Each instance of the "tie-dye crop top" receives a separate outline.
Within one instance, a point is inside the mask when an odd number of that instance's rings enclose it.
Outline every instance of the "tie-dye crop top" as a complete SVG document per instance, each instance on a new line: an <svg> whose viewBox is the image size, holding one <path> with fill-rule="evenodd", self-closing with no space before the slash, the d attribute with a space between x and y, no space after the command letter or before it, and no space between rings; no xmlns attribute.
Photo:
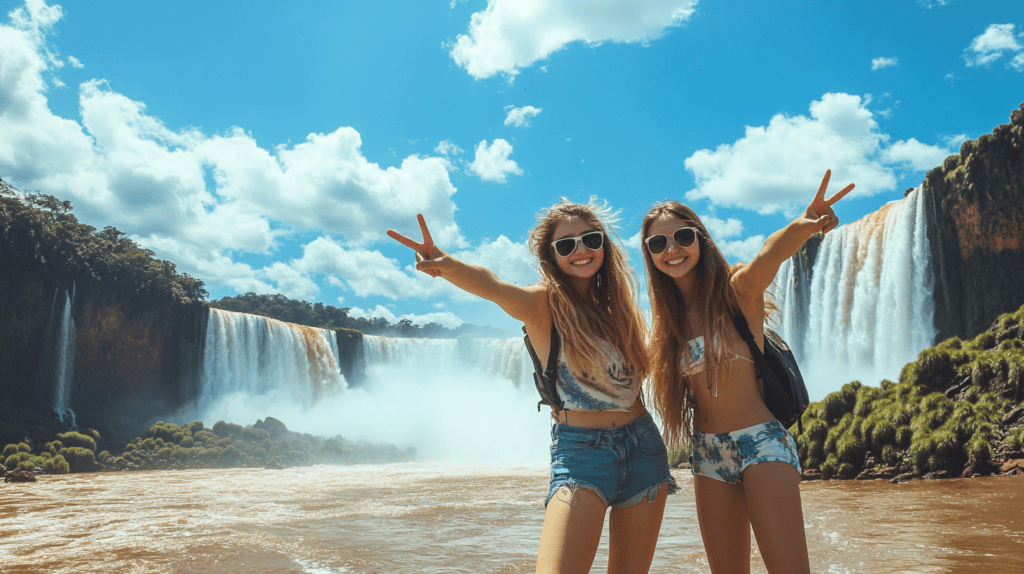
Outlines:
<svg viewBox="0 0 1024 574"><path fill-rule="evenodd" d="M597 339L598 345L604 359L604 372L597 377L592 377L584 372L588 384L581 384L573 375L566 361L564 347L560 348L556 385L559 396L565 403L563 408L574 410L604 410L621 411L628 410L636 401L640 388L640 383L634 379L632 369L628 367L616 348L605 340Z"/></svg>

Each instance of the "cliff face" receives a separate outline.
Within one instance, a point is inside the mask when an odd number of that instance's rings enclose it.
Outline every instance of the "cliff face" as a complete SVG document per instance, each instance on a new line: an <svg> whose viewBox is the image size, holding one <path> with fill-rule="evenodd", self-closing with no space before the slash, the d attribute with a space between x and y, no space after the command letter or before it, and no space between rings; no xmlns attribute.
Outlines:
<svg viewBox="0 0 1024 574"><path fill-rule="evenodd" d="M993 317L1024 305L1024 133L1024 104L1010 115L1011 123L997 126L992 133L964 143L958 155L948 157L943 165L929 172L923 184L929 223L928 234L936 272L935 289L937 341L956 336L966 339L973 337L986 329Z"/></svg>
<svg viewBox="0 0 1024 574"><path fill-rule="evenodd" d="M78 424L112 432L132 432L150 417L165 413L193 397L199 369L208 308L202 302L182 303L132 300L110 295L102 284L75 283L71 315L74 321L74 365L69 405L78 417ZM43 266L7 267L0 285L0 375L0 394L14 403L47 410L55 393L52 379L54 354L47 352L47 332L60 317L53 317L56 298L58 304L72 288Z"/></svg>

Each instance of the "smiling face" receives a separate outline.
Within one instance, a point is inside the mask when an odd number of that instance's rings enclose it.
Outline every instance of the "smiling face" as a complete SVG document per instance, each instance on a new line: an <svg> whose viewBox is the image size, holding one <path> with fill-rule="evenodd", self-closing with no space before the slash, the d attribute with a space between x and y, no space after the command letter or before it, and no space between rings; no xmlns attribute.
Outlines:
<svg viewBox="0 0 1024 574"><path fill-rule="evenodd" d="M693 222L686 221L673 214L664 212L652 221L650 227L645 231L644 239L653 235L662 234L669 238L668 245L665 250L657 254L648 253L656 269L670 277L677 282L687 276L699 263L701 255L699 236L689 247L680 247L672 238L674 232L682 227L692 226Z"/></svg>
<svg viewBox="0 0 1024 574"><path fill-rule="evenodd" d="M593 277L604 263L604 246L594 250L589 249L578 240L575 250L565 258L553 252L553 257L560 270L570 278L579 279L589 279ZM552 241L570 237L578 237L591 231L604 231L577 217L572 217L558 223L554 230ZM554 250L549 244L548 248Z"/></svg>

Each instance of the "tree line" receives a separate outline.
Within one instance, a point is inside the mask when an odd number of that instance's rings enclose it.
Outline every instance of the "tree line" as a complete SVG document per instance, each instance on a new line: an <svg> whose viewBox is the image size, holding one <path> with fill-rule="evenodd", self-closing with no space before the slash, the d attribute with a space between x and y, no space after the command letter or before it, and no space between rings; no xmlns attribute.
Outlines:
<svg viewBox="0 0 1024 574"><path fill-rule="evenodd" d="M464 323L453 330L435 322L424 325L415 324L409 319L403 319L393 324L383 317L368 318L351 316L349 307L340 308L318 302L312 304L306 301L294 300L280 294L260 295L250 292L242 295L225 297L210 303L211 307L237 312L264 316L291 323L327 329L354 329L369 335L397 337L444 338L455 338L463 336L480 337L506 337L506 333L497 329Z"/></svg>
<svg viewBox="0 0 1024 574"><path fill-rule="evenodd" d="M174 263L155 258L155 252L140 246L114 227L107 226L102 230L80 223L72 213L72 205L53 196L34 192L22 193L0 178L0 267L9 270L20 268L45 268L55 277L68 282L101 284L108 293L121 295L138 300L172 300L178 304L205 300L208 295L203 281L177 271Z"/></svg>

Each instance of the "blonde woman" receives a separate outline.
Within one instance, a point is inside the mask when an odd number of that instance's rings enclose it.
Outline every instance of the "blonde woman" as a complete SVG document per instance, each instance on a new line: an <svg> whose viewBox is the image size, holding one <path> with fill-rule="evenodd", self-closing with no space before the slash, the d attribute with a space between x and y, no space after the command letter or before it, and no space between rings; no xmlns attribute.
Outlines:
<svg viewBox="0 0 1024 574"><path fill-rule="evenodd" d="M666 438L670 445L689 440L693 446L692 465L698 520L712 573L750 573L750 530L752 528L768 572L794 574L810 572L799 491L801 469L794 439L767 409L751 352L735 328L732 318L741 313L760 348L764 345L765 293L783 262L794 254L812 234L831 230L839 223L831 206L854 188L852 183L826 201L824 196L831 173L827 171L813 200L802 215L771 236L749 264L730 267L694 211L672 200L654 206L642 221L642 234L653 320L650 344L653 406L664 421Z"/></svg>
<svg viewBox="0 0 1024 574"><path fill-rule="evenodd" d="M539 573L589 573L609 506L609 573L647 573L653 558L667 495L677 487L668 470L665 444L640 398L641 382L646 376L645 324L635 301L634 283L622 249L613 243L602 217L608 218L608 210L593 203L579 204L563 201L543 211L530 235L530 249L539 260L540 283L523 287L504 282L484 267L466 264L435 246L422 216L418 217L424 241L418 242L389 229L387 234L416 252L418 270L447 280L464 290L496 303L512 317L521 322L542 366L548 363L553 337L560 339L556 385L560 408L553 408L550 482L536 568Z"/></svg>

